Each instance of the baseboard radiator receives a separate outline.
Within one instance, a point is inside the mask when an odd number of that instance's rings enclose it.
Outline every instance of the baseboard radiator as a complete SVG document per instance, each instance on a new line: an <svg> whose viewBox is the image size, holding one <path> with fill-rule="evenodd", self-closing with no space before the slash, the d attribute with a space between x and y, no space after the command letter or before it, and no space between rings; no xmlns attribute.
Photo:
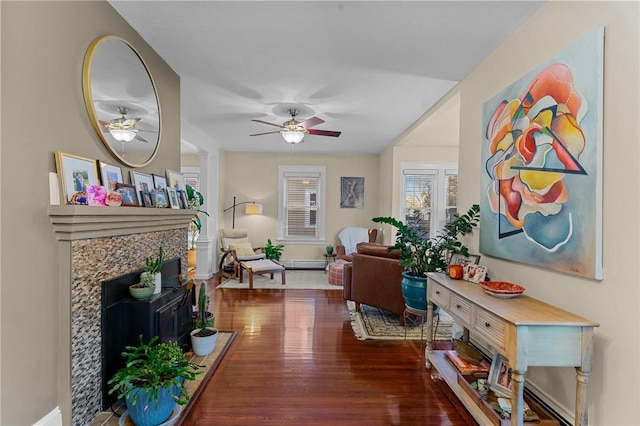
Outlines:
<svg viewBox="0 0 640 426"><path fill-rule="evenodd" d="M325 260L310 260L288 259L281 259L280 263L288 269L325 269Z"/></svg>

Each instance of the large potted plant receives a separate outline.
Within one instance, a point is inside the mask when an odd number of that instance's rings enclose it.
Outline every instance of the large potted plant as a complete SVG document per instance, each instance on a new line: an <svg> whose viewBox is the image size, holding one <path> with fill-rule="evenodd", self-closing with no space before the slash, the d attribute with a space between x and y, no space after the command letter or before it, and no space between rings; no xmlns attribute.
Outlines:
<svg viewBox="0 0 640 426"><path fill-rule="evenodd" d="M153 278L154 285L154 289L153 294L159 294L161 291L161 272L164 260L164 256L163 247L160 245L158 253L155 257L153 256L148 256L145 260L145 264L144 271L141 275L141 281L144 276L149 276Z"/></svg>
<svg viewBox="0 0 640 426"><path fill-rule="evenodd" d="M179 345L175 342L156 343L158 336L152 337L147 345L140 334L140 344L136 346L127 346L122 354L126 361L125 366L116 372L108 383L111 387L109 393L118 393L118 398L124 398L130 418L138 426L154 426L165 422L175 410L176 404L185 405L189 400L189 396L184 386L184 380L193 380L197 373L198 365L188 362Z"/></svg>
<svg viewBox="0 0 640 426"><path fill-rule="evenodd" d="M374 222L390 224L397 228L395 245L388 250L400 250L400 265L405 268L402 283L402 289L406 304L411 308L422 311L426 310L426 276L427 272L445 271L447 267L447 260L451 254L458 253L468 257L468 248L459 241L458 237L472 232L476 228L480 218L479 213L479 205L475 204L462 216L456 213L453 220L444 226L443 230L439 231L434 238L426 238L424 232L416 226L404 224L403 222L391 217L377 217L373 219Z"/></svg>
<svg viewBox="0 0 640 426"><path fill-rule="evenodd" d="M215 327L215 317L212 313L210 316L208 310L210 302L210 298L207 293L206 286L206 282L202 281L200 285L198 297L198 309L196 318L194 322L194 329L191 333L192 348L195 354L199 356L206 356L213 352L217 341L218 331Z"/></svg>
<svg viewBox="0 0 640 426"><path fill-rule="evenodd" d="M283 250L285 246L280 244L276 245L272 243L271 239L268 239L266 244L264 248L265 257L276 261L280 260L281 255Z"/></svg>

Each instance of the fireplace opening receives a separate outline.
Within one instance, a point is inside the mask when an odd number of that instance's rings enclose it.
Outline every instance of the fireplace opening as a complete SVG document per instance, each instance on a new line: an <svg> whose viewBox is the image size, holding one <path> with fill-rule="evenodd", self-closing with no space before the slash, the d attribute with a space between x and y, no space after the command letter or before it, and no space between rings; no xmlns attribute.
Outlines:
<svg viewBox="0 0 640 426"><path fill-rule="evenodd" d="M101 346L102 368L102 409L106 409L116 401L117 394L109 395L108 380L126 363L121 355L126 346L137 346L140 334L146 344L152 336L159 336L159 342L176 341L185 351L190 349L190 332L192 328L192 305L194 301L193 293L187 289L180 274L181 264L180 257L165 261L162 270L162 291L149 299L143 301L132 299L129 293L129 286L138 283L143 269L102 282L101 313L101 323L102 339Z"/></svg>

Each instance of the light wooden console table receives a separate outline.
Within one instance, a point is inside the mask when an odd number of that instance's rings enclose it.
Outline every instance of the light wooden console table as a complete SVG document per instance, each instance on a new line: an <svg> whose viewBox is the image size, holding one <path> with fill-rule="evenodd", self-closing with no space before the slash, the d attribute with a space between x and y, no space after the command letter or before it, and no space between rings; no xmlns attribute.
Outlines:
<svg viewBox="0 0 640 426"><path fill-rule="evenodd" d="M470 330L475 338L486 343L508 359L512 374L512 424L523 425L523 404L524 376L529 366L576 366L577 375L575 417L575 425L588 425L587 386L593 351L594 328L599 324L523 294L512 299L501 299L486 294L478 284L460 280L454 280L441 273L429 273L427 312L427 368L433 366L478 422L489 425L490 420L457 383L457 371L445 358L443 351L434 351L432 339L434 303L453 316L458 324L464 327L463 339L468 341Z"/></svg>

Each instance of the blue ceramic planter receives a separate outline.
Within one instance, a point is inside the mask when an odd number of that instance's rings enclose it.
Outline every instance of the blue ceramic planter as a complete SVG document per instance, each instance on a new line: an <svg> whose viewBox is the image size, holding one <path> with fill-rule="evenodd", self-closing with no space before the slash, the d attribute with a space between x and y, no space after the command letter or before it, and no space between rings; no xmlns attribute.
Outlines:
<svg viewBox="0 0 640 426"><path fill-rule="evenodd" d="M424 311L427 309L427 277L418 277L411 275L407 272L402 273L403 278L401 282L402 284L402 292L406 305L413 309Z"/></svg>
<svg viewBox="0 0 640 426"><path fill-rule="evenodd" d="M135 389L126 400L126 404L129 416L134 423L138 426L155 426L164 423L171 415L175 407L176 403L172 396L179 394L180 390L176 386L162 389L158 392L158 398L155 402L152 394L147 392L141 388ZM136 403L133 405L133 399L137 396Z"/></svg>

